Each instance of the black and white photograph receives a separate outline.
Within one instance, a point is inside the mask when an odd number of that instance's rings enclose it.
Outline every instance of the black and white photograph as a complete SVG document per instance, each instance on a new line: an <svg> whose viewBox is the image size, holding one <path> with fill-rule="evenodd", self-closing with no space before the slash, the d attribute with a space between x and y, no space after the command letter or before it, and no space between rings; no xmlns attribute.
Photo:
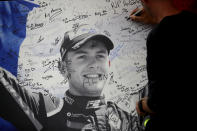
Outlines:
<svg viewBox="0 0 197 131"><path fill-rule="evenodd" d="M1 104L0 109L0 130L5 131L107 131L143 131L142 126L143 118L136 112L136 102L147 95L148 91L148 82L146 64L146 39L153 26L149 24L139 23L130 19L130 15L131 11L137 8L142 8L141 0L38 0L16 0L14 1L4 1L0 2L1 20L4 26L1 27L0 46L0 100Z"/></svg>

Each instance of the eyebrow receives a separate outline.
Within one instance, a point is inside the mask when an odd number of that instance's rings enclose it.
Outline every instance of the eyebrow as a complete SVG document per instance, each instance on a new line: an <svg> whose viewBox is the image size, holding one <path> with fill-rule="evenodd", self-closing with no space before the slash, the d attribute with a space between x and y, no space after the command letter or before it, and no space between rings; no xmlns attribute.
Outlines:
<svg viewBox="0 0 197 131"><path fill-rule="evenodd" d="M77 54L87 54L87 52L85 51L80 50L73 53Z"/></svg>
<svg viewBox="0 0 197 131"><path fill-rule="evenodd" d="M104 50L100 50L102 51L98 51L97 53L106 53L108 51Z"/></svg>

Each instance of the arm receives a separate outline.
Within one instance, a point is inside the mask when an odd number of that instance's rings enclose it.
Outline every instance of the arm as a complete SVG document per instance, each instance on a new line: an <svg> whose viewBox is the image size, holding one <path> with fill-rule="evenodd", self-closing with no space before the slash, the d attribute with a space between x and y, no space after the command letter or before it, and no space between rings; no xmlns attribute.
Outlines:
<svg viewBox="0 0 197 131"><path fill-rule="evenodd" d="M1 117L15 125L19 130L24 131L28 130L35 131L39 131L43 128L42 124L38 120L38 116L40 109L38 109L38 104L33 97L31 97L25 89L20 87L18 84L18 82L15 77L10 73L4 69L0 67L0 102L1 106L0 111L0 115Z"/></svg>

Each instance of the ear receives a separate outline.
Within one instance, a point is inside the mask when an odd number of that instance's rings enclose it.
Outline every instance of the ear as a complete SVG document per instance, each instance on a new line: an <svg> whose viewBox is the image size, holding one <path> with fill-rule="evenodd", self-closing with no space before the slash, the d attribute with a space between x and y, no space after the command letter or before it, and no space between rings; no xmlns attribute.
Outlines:
<svg viewBox="0 0 197 131"><path fill-rule="evenodd" d="M141 0L142 4L146 4L149 3L149 0Z"/></svg>
<svg viewBox="0 0 197 131"><path fill-rule="evenodd" d="M60 72L63 76L67 76L68 74L66 66L66 62L62 61L59 61L58 64L58 68Z"/></svg>

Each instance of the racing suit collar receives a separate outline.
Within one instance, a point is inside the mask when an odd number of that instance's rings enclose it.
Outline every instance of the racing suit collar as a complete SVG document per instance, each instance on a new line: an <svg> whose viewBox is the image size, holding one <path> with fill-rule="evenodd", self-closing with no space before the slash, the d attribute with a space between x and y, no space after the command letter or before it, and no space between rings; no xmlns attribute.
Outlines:
<svg viewBox="0 0 197 131"><path fill-rule="evenodd" d="M72 94L68 91L66 91L64 99L66 103L71 104L69 105L76 106L81 108L90 109L99 108L104 105L106 104L105 101L105 97L103 96L92 97L84 96L76 96Z"/></svg>

